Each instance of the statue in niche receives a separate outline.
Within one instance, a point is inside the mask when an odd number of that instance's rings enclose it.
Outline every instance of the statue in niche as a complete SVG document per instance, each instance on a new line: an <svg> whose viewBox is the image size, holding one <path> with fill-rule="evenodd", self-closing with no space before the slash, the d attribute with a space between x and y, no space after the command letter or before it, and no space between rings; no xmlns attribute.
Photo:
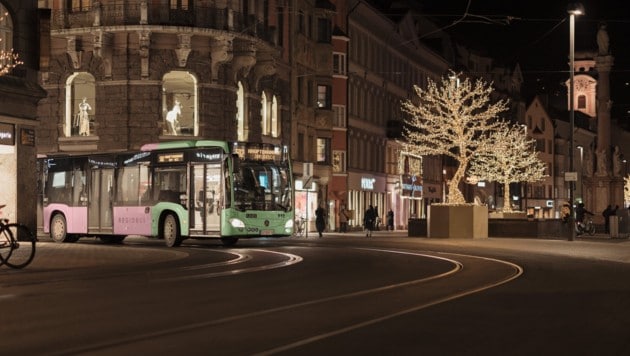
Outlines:
<svg viewBox="0 0 630 356"><path fill-rule="evenodd" d="M597 173L596 171L597 176L605 176L607 175L608 167L607 154L605 149L601 149L596 151L597 161Z"/></svg>
<svg viewBox="0 0 630 356"><path fill-rule="evenodd" d="M607 31L607 27L606 23L601 23L599 26L599 31L598 29L597 36L598 54L601 55L608 55L609 53L609 37Z"/></svg>
<svg viewBox="0 0 630 356"><path fill-rule="evenodd" d="M83 97L82 101L79 105L79 111L76 116L75 125L79 127L79 136L86 136L90 135L90 122L89 115L88 111L92 109L90 105L87 101L87 97Z"/></svg>
<svg viewBox="0 0 630 356"><path fill-rule="evenodd" d="M179 119L178 119L181 114L181 105L179 100L175 100L173 108L168 112L166 116L166 120L168 127L168 133L174 135L178 135L179 130Z"/></svg>

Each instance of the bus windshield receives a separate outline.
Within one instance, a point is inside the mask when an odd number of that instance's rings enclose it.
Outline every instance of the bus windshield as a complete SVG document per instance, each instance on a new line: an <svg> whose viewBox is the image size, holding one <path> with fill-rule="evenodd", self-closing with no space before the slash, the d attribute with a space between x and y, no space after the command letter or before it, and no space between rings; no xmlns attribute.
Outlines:
<svg viewBox="0 0 630 356"><path fill-rule="evenodd" d="M243 211L248 210L283 210L288 211L291 207L291 187L288 179L289 175L289 171L288 166L284 166L273 162L261 162L243 161L240 165L240 171L234 174L235 196L235 207Z"/></svg>

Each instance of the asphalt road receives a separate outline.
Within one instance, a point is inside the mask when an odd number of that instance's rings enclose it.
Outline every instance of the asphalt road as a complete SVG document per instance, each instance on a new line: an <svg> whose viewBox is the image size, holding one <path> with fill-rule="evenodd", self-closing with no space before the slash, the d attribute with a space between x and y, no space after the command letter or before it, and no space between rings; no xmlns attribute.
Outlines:
<svg viewBox="0 0 630 356"><path fill-rule="evenodd" d="M105 245L88 238L73 244L56 244L42 239L34 263L22 271L0 267L1 330L0 347L2 354L55 355L79 354L102 355L152 354L161 353L212 355L290 354L311 355L383 355L505 354L518 355L598 354L603 355L630 354L630 241L624 239L592 238L569 242L562 240L509 239L448 240L404 237L404 233L378 232L370 239L361 234L328 234L324 237L242 240L233 248L224 248L216 241L186 240L181 248L167 249L160 241L143 238L129 238L121 245Z"/></svg>

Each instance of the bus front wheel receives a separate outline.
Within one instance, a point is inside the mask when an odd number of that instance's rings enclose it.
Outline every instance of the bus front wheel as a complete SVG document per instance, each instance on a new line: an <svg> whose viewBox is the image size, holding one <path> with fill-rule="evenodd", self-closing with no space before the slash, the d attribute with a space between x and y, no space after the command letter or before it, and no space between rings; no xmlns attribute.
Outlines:
<svg viewBox="0 0 630 356"><path fill-rule="evenodd" d="M171 214L167 214L164 219L162 226L162 235L165 241L167 247L176 247L182 244L182 240L181 236L179 232L178 222L175 216Z"/></svg>
<svg viewBox="0 0 630 356"><path fill-rule="evenodd" d="M57 213L59 214L55 214L51 220L50 227L50 236L53 241L59 243L66 241L67 237L67 227L66 220L63 214Z"/></svg>

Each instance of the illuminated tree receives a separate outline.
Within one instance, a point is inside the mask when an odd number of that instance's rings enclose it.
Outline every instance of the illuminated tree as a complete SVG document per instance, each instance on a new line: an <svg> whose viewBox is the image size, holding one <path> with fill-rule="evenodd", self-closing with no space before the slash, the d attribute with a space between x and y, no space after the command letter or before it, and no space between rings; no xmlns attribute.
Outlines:
<svg viewBox="0 0 630 356"><path fill-rule="evenodd" d="M509 184L519 182L536 182L545 177L546 164L539 159L535 147L535 139L528 139L521 126L511 126L507 124L497 130L492 132L489 136L490 143L492 150L476 153L468 168L468 175L477 179L498 182L504 186L504 197L503 212L512 212L509 193Z"/></svg>
<svg viewBox="0 0 630 356"><path fill-rule="evenodd" d="M492 86L481 79L473 81L467 78L460 83L458 74L451 72L450 76L442 78L440 85L429 79L426 90L414 85L417 98L416 102L409 100L403 101L402 108L409 116L403 134L407 151L421 156L426 155L443 155L451 157L457 162L457 168L452 179L448 183L448 193L447 204L463 204L465 200L459 188L469 163L475 153L479 154L492 149L488 142L489 134L502 125L498 118L498 114L507 110L507 102L502 100L490 104L490 95L493 91Z"/></svg>

